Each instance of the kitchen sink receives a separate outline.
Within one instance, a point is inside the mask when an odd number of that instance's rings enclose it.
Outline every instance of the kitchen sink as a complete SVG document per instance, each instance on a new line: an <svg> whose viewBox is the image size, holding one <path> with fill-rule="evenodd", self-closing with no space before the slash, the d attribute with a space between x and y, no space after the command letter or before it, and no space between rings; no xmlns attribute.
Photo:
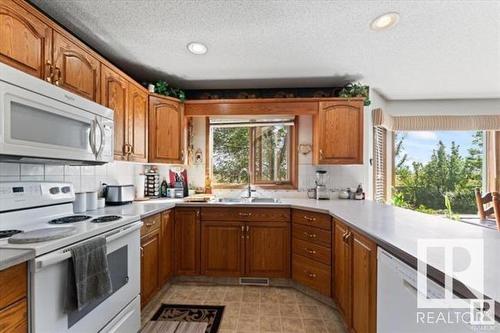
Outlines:
<svg viewBox="0 0 500 333"><path fill-rule="evenodd" d="M279 203L280 201L280 200L275 198L271 198L259 197L261 198L256 197L251 199L251 202L256 203Z"/></svg>
<svg viewBox="0 0 500 333"><path fill-rule="evenodd" d="M247 199L241 198L219 198L215 201L222 203L237 203L248 202Z"/></svg>

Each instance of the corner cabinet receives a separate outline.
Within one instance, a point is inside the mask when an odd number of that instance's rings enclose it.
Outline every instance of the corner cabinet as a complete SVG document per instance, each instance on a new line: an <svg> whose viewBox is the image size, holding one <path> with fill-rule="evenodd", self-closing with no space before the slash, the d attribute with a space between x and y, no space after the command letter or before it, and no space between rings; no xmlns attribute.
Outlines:
<svg viewBox="0 0 500 333"><path fill-rule="evenodd" d="M174 251L175 257L175 271L176 275L200 275L200 242L201 244L200 235L200 209L196 208L175 208L175 215L174 229L175 247Z"/></svg>
<svg viewBox="0 0 500 333"><path fill-rule="evenodd" d="M313 117L313 164L363 164L363 115L364 107L362 99L338 99L340 100L324 101L319 102L319 107L318 114Z"/></svg>
<svg viewBox="0 0 500 333"><path fill-rule="evenodd" d="M183 106L179 100L172 98L155 95L149 97L149 163L183 164L185 155L184 148L184 125Z"/></svg>
<svg viewBox="0 0 500 333"><path fill-rule="evenodd" d="M10 0L0 0L0 61L15 68L44 80L51 82L52 40L52 30L49 26L33 15L20 5Z"/></svg>
<svg viewBox="0 0 500 333"><path fill-rule="evenodd" d="M348 227L339 221L335 221L334 242L334 275L333 279L334 285L334 297L347 325L351 332L362 333L376 333L376 311L377 257L376 259L377 250L376 243L364 235Z"/></svg>

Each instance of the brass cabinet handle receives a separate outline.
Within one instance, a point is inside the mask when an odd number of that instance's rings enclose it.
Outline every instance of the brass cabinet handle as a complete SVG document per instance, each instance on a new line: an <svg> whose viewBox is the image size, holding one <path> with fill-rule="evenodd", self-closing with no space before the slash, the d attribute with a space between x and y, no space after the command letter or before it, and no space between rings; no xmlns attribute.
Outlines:
<svg viewBox="0 0 500 333"><path fill-rule="evenodd" d="M56 65L54 72L54 76L55 80L54 81L55 85L59 86L60 84L61 74L61 70Z"/></svg>
<svg viewBox="0 0 500 333"><path fill-rule="evenodd" d="M143 257L144 255L144 250L142 246L140 248L140 256Z"/></svg>
<svg viewBox="0 0 500 333"><path fill-rule="evenodd" d="M246 228L246 232L247 232L246 238L249 239L250 237L249 232L250 228L247 224Z"/></svg>
<svg viewBox="0 0 500 333"><path fill-rule="evenodd" d="M304 232L304 235L307 237L311 238L315 238L318 236L315 234L309 234L308 232Z"/></svg>
<svg viewBox="0 0 500 333"><path fill-rule="evenodd" d="M182 149L181 152L180 160L183 161L184 161L184 149Z"/></svg>
<svg viewBox="0 0 500 333"><path fill-rule="evenodd" d="M156 220L155 222L152 222L146 223L146 227L150 227L155 225L156 224Z"/></svg>
<svg viewBox="0 0 500 333"><path fill-rule="evenodd" d="M305 215L303 218L306 220L311 221L316 221L316 218L314 217L310 217Z"/></svg>
<svg viewBox="0 0 500 333"><path fill-rule="evenodd" d="M319 150L320 160L324 159L323 158L323 150L321 149Z"/></svg>
<svg viewBox="0 0 500 333"><path fill-rule="evenodd" d="M316 254L316 251L315 250L311 250L307 248L304 248L304 250L310 254Z"/></svg>
<svg viewBox="0 0 500 333"><path fill-rule="evenodd" d="M303 272L308 275L309 278L314 279L318 276L317 275L306 270Z"/></svg>
<svg viewBox="0 0 500 333"><path fill-rule="evenodd" d="M343 242L346 242L346 236L348 235L348 231L346 230L343 234L342 238Z"/></svg>
<svg viewBox="0 0 500 333"><path fill-rule="evenodd" d="M51 83L52 82L53 74L53 69L52 64L50 60L47 60L46 65L46 74L48 71L48 73L46 77L46 81Z"/></svg>
<svg viewBox="0 0 500 333"><path fill-rule="evenodd" d="M241 231L242 233L241 238L244 239L245 237L245 233L244 235L245 231L245 226L241 226Z"/></svg>

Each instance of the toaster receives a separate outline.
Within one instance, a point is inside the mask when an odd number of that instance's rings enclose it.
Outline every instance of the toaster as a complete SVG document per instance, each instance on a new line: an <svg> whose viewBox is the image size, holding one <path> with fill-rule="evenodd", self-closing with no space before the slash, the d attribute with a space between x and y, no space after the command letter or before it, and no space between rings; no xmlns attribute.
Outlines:
<svg viewBox="0 0 500 333"><path fill-rule="evenodd" d="M113 205L121 205L125 204L130 203L134 200L135 196L135 189L134 185L106 185L104 191L104 195L106 204Z"/></svg>

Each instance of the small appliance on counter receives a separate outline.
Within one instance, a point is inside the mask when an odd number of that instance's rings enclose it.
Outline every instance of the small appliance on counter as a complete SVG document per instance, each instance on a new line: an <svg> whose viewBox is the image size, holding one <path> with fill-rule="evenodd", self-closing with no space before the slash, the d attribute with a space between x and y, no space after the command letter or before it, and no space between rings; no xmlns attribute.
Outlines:
<svg viewBox="0 0 500 333"><path fill-rule="evenodd" d="M187 170L183 169L184 170L177 172L169 169L169 175L170 187L171 187L169 195L171 197L180 198L187 197L189 194L188 185ZM174 196L171 195L173 190Z"/></svg>
<svg viewBox="0 0 500 333"><path fill-rule="evenodd" d="M147 170L145 172L145 186L144 195L147 197L151 197L155 198L160 197L160 177L158 169L156 167L152 166Z"/></svg>
<svg viewBox="0 0 500 333"><path fill-rule="evenodd" d="M315 183L316 185L315 192L316 196L316 200L329 200L330 198L328 190L326 185L327 175L326 177L327 171L323 170L317 170L316 173L316 179Z"/></svg>
<svg viewBox="0 0 500 333"><path fill-rule="evenodd" d="M133 202L135 195L135 189L134 185L110 185L102 184L105 185L104 191L104 195L106 204L111 205L122 205L127 204Z"/></svg>

